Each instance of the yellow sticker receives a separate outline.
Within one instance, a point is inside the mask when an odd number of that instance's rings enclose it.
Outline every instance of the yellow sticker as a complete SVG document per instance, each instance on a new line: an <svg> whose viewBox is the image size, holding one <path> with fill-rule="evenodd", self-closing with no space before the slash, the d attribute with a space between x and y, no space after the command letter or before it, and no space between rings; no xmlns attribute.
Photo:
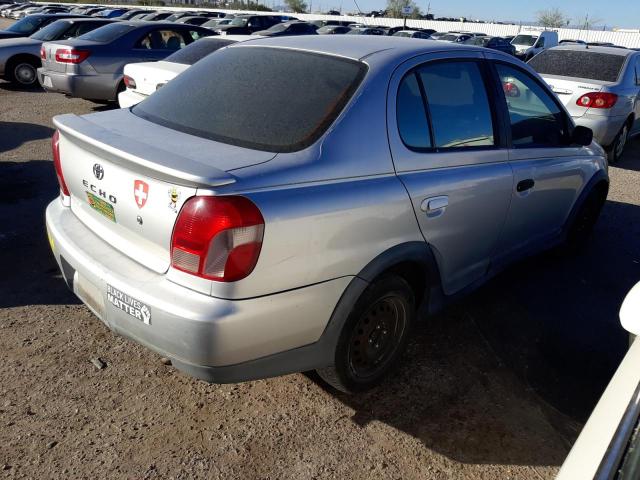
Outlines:
<svg viewBox="0 0 640 480"><path fill-rule="evenodd" d="M47 230L47 234L51 250L54 251L55 251L55 245L54 240L48 229Z"/></svg>

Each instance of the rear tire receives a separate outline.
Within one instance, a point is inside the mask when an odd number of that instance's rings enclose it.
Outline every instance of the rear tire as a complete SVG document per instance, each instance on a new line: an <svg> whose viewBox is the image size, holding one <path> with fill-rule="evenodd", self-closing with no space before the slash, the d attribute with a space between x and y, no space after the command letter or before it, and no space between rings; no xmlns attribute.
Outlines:
<svg viewBox="0 0 640 480"><path fill-rule="evenodd" d="M8 80L12 83L27 88L32 88L38 83L37 78L37 69L39 66L38 62L34 59L28 58L19 58L11 61L8 66L7 70Z"/></svg>
<svg viewBox="0 0 640 480"><path fill-rule="evenodd" d="M607 197L608 189L603 185L597 185L591 191L573 220L568 232L565 247L569 250L573 250L581 248L587 241L599 217Z"/></svg>
<svg viewBox="0 0 640 480"><path fill-rule="evenodd" d="M628 140L629 134L629 124L625 123L622 127L620 131L615 138L612 144L607 148L607 152L608 160L609 164L614 164L618 162L622 156Z"/></svg>
<svg viewBox="0 0 640 480"><path fill-rule="evenodd" d="M356 303L342 329L334 354L334 361L333 365L317 370L318 375L326 382L342 392L349 393L363 392L376 386L393 370L405 349L415 316L415 299L413 291L405 279L397 275L390 274L382 277L371 284L363 293Z"/></svg>

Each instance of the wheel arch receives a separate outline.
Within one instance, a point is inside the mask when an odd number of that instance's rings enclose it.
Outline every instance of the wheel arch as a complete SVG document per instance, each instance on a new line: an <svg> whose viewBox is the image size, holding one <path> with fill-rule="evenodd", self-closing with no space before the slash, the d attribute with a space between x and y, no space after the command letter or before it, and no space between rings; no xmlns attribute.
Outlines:
<svg viewBox="0 0 640 480"><path fill-rule="evenodd" d="M600 190L604 193L604 202L608 194L609 186L609 179L607 174L604 170L600 170L595 173L582 190L571 211L565 223L563 231L563 238L566 238L575 218L578 214L581 208L591 194Z"/></svg>

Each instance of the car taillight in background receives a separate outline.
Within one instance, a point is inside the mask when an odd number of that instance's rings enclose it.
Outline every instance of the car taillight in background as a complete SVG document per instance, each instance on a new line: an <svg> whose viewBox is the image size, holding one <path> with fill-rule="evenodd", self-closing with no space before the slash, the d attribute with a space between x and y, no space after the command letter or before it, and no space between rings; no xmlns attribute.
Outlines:
<svg viewBox="0 0 640 480"><path fill-rule="evenodd" d="M70 48L66 48L62 49L57 49L55 53L55 58L56 62L61 63L79 64L88 58L91 52L86 50L81 50Z"/></svg>
<svg viewBox="0 0 640 480"><path fill-rule="evenodd" d="M171 256L171 263L174 268L207 279L225 282L237 281L249 275L256 265L261 249L264 230L264 220L257 206L245 197L235 196L196 196L186 201L180 212L172 235Z"/></svg>
<svg viewBox="0 0 640 480"><path fill-rule="evenodd" d="M584 95L579 98L576 103L579 106L587 108L607 109L611 108L617 103L618 95L612 93L600 92L592 92Z"/></svg>
<svg viewBox="0 0 640 480"><path fill-rule="evenodd" d="M135 80L131 77L125 74L123 80L126 87L130 89L135 89L137 86Z"/></svg>
<svg viewBox="0 0 640 480"><path fill-rule="evenodd" d="M42 45L40 51L40 57L42 60L46 60L46 51L44 45Z"/></svg>
<svg viewBox="0 0 640 480"><path fill-rule="evenodd" d="M61 195L68 197L71 195L65 181L62 170L59 149L59 132L60 131L56 130L53 135L51 140L53 159L54 166L60 187Z"/></svg>

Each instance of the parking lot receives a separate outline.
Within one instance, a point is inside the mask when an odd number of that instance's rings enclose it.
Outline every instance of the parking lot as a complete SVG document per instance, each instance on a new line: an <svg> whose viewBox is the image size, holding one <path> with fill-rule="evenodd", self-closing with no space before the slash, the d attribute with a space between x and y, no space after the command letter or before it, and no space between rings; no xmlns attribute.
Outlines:
<svg viewBox="0 0 640 480"><path fill-rule="evenodd" d="M52 116L64 113L82 114L111 108L34 89L24 91L0 82L0 262L4 273L0 281L0 475L9 478L195 478L282 479L286 478L477 479L552 479L627 348L627 335L619 325L618 310L624 296L640 277L640 140L635 139L620 162L610 169L611 188L605 209L587 249L569 256L550 253L517 264L463 301L418 326L400 372L374 392L351 397L329 389L313 375L297 375L232 385L210 385L179 373L153 353L112 333L67 290L49 249L44 226L44 208L59 192L51 160ZM98 370L90 360L100 358L107 366Z"/></svg>

